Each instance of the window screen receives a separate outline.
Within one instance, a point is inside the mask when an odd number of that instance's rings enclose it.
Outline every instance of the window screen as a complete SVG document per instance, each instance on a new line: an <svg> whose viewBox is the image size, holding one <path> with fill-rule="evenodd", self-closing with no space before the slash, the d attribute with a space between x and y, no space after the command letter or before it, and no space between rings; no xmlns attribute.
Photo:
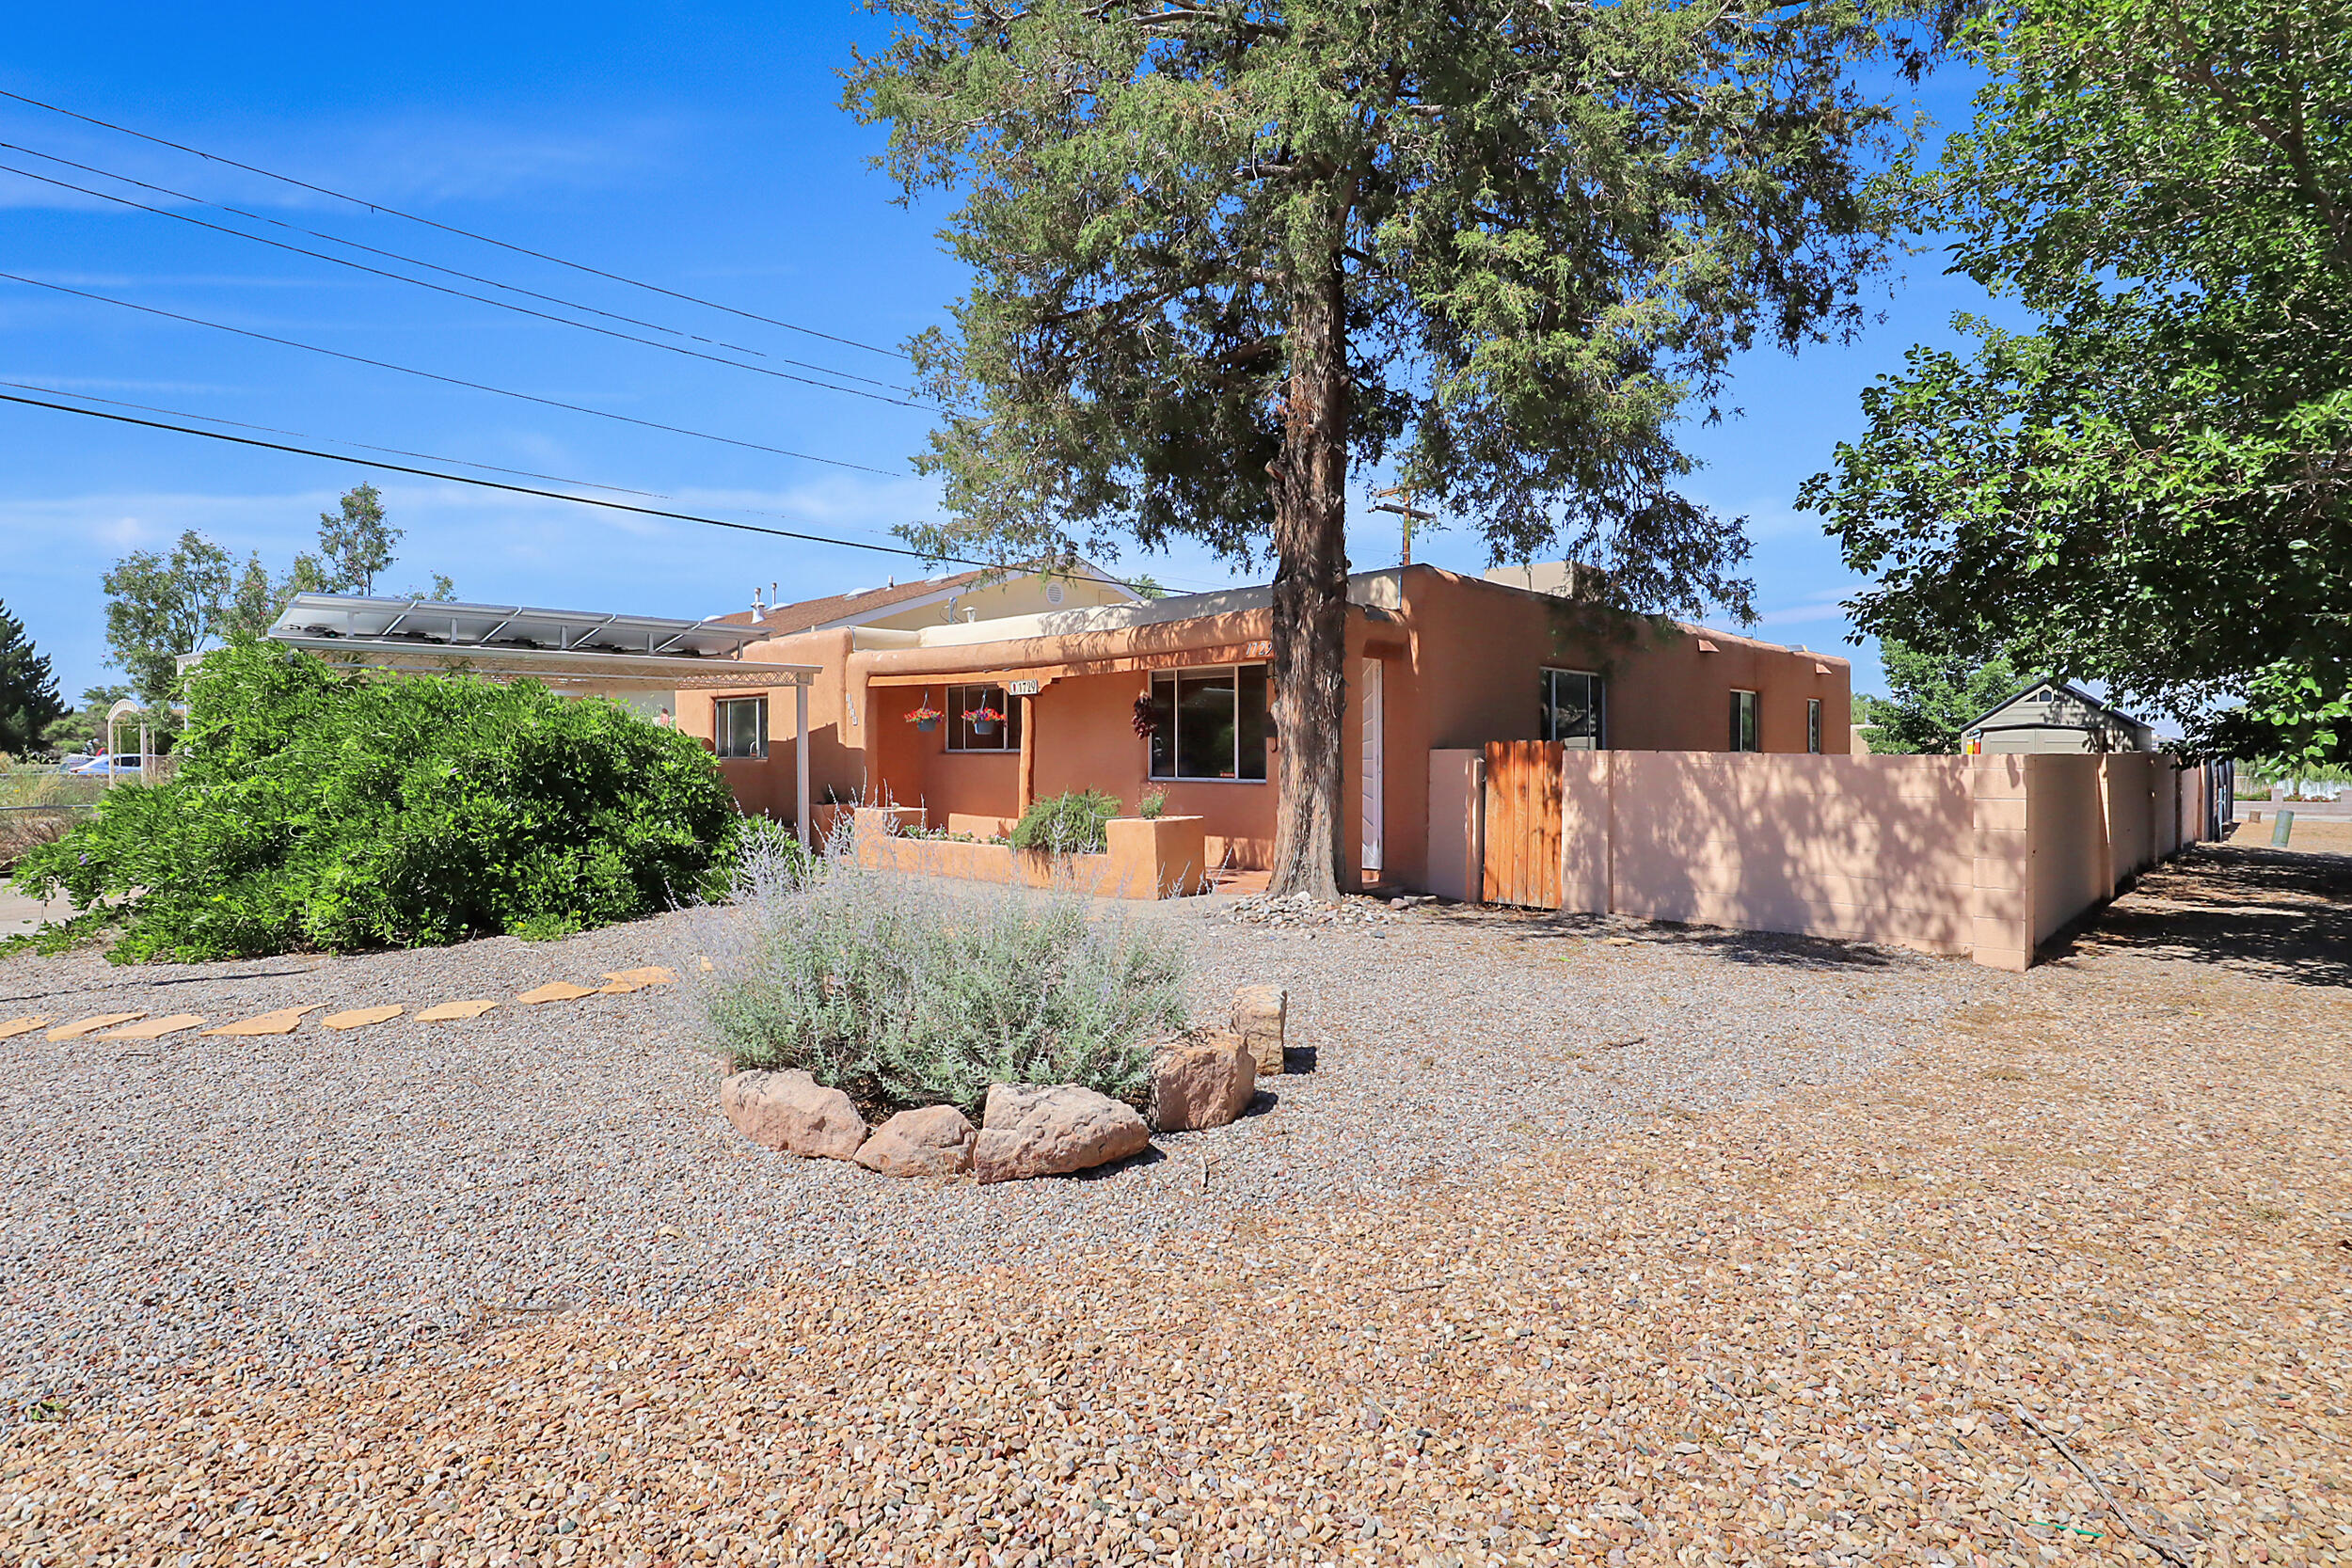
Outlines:
<svg viewBox="0 0 2352 1568"><path fill-rule="evenodd" d="M1256 665L1153 673L1148 708L1154 726L1150 744L1152 779L1262 782L1265 779L1268 696L1265 667Z"/></svg>
<svg viewBox="0 0 2352 1568"><path fill-rule="evenodd" d="M1604 682L1598 674L1577 671L1547 669L1540 672L1542 703L1539 735L1545 741L1560 741L1569 750L1598 750L1604 748Z"/></svg>
<svg viewBox="0 0 2352 1568"><path fill-rule="evenodd" d="M767 755L767 699L763 697L720 698L714 705L714 738L716 754L727 758L759 758Z"/></svg>

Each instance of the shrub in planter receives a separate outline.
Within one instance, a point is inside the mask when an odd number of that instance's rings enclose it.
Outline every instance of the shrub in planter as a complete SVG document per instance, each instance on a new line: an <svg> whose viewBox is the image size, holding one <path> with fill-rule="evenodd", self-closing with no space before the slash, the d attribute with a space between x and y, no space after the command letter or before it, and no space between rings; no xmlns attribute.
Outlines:
<svg viewBox="0 0 2352 1568"><path fill-rule="evenodd" d="M384 676L349 673L265 642L245 642L210 657L192 675L179 771L165 784L112 789L92 819L24 858L15 883L37 896L67 892L78 908L121 895L115 958L191 961L309 950L430 945L507 931L542 936L639 917L723 887L744 823L708 752L691 737L643 721L609 701L561 699L532 682L500 685L463 675Z"/></svg>
<svg viewBox="0 0 2352 1568"><path fill-rule="evenodd" d="M1147 1085L1152 1042L1184 1021L1184 959L1172 938L1079 901L1012 888L977 889L949 900L898 874L863 868L846 853L800 863L755 851L747 857L735 906L704 914L713 970L696 982L711 1031L741 1067L806 1069L818 1084L845 1091L870 1118L926 1104L955 1104L977 1120L991 1083L1075 1083L1135 1102Z"/></svg>
<svg viewBox="0 0 2352 1568"><path fill-rule="evenodd" d="M1101 852L1107 847L1105 824L1120 814L1120 799L1101 791L1088 790L1035 800L1013 827L1010 839L1016 848L1065 854Z"/></svg>

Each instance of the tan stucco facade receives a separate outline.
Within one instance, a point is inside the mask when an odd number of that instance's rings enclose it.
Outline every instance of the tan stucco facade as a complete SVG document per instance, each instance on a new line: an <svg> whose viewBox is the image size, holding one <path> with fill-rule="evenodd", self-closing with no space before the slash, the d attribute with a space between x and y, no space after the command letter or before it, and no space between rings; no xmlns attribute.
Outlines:
<svg viewBox="0 0 2352 1568"><path fill-rule="evenodd" d="M1272 845L1279 757L1268 755L1265 781L1153 781L1132 717L1154 670L1263 663L1270 655L1271 613L1264 589L1136 604L1104 603L911 628L892 624L806 632L751 644L746 658L819 667L809 692L810 764L814 796L919 805L933 827L992 833L1017 816L1025 799L1089 787L1112 793L1132 813L1150 790L1165 790L1168 812L1203 817L1212 863L1263 867ZM1603 743L1609 750L1722 752L1731 745L1730 693L1754 691L1759 751L1804 752L1811 736L1840 751L1850 731L1851 682L1847 660L1701 628L1602 615L1576 600L1415 565L1353 578L1347 634L1352 695L1343 721L1352 806L1362 783L1364 661L1379 663L1380 882L1412 889L1425 885L1431 752L1541 736L1540 673L1547 668L1597 673L1605 683ZM1033 680L1022 752L951 752L946 726L925 734L904 719L924 698L941 707L947 684ZM769 694L769 756L722 764L746 809L791 815L792 694ZM761 691L681 691L676 721L686 733L712 737L714 699ZM1346 813L1345 863L1361 866L1366 809Z"/></svg>

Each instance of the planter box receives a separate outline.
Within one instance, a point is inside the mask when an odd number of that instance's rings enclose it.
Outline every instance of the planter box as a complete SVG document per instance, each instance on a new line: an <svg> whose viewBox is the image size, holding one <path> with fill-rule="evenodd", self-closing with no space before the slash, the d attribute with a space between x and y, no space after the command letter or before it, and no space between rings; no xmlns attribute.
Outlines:
<svg viewBox="0 0 2352 1568"><path fill-rule="evenodd" d="M860 840L894 836L907 829L920 829L926 825L925 809L919 806L860 806L851 809L854 832Z"/></svg>
<svg viewBox="0 0 2352 1568"><path fill-rule="evenodd" d="M1096 896L1154 899L1207 891L1203 817L1116 818L1107 825L1108 852L1063 856L1014 849L1011 845L907 838L860 831L855 852L860 864L914 875L941 876L1072 891ZM859 809L861 830L868 808Z"/></svg>

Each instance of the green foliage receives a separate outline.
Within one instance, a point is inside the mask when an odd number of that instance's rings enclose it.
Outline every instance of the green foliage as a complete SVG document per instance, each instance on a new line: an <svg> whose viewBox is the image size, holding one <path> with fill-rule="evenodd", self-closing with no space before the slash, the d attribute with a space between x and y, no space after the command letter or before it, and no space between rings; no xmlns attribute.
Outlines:
<svg viewBox="0 0 2352 1568"><path fill-rule="evenodd" d="M1145 793L1138 805L1138 815L1146 820L1156 820L1165 814L1167 800L1167 791L1161 788L1152 788Z"/></svg>
<svg viewBox="0 0 2352 1568"><path fill-rule="evenodd" d="M26 635L22 622L0 602L0 752L17 756L38 749L48 725L69 712L59 694L48 657L39 654Z"/></svg>
<svg viewBox="0 0 2352 1568"><path fill-rule="evenodd" d="M501 686L465 676L349 676L310 657L246 641L214 656L193 673L179 769L169 783L111 789L93 820L26 856L15 882L38 897L66 892L78 909L120 897L124 930L114 958L199 960L311 948L336 951L445 943L485 933L593 927L644 915L706 892L733 862L740 818L711 758L691 737L644 721L609 701L561 699L532 682Z"/></svg>
<svg viewBox="0 0 2352 1568"><path fill-rule="evenodd" d="M1029 0L1015 8L936 0L876 0L903 23L885 49L856 58L845 102L864 120L890 127L883 165L909 198L934 187L961 196L944 235L974 279L952 325L910 343L925 390L950 413L915 466L940 478L951 523L905 530L925 549L1022 561L1195 538L1238 563L1276 561L1272 642L1285 800L1274 866L1277 888L1334 886L1342 810L1346 481L1351 466L1387 464L1423 499L1478 530L1498 561L1561 549L1607 568L1611 590L1640 608L1749 610L1743 530L1682 494L1681 424L1694 401L1710 412L1732 359L1760 341L1788 348L1855 325L1857 282L1883 260L1892 214L1873 200L1867 174L1894 130L1891 113L1855 71L1895 47L1867 7L1845 0L1537 6L1497 0L1267 0L1165 7L1154 0ZM1318 814L1286 797L1304 788L1324 802Z"/></svg>
<svg viewBox="0 0 2352 1568"><path fill-rule="evenodd" d="M849 855L790 863L757 854L747 856L737 906L712 921L713 972L700 989L710 1029L743 1066L805 1069L819 1083L844 1090L870 1116L925 1104L953 1103L977 1117L990 1083L1076 1083L1133 1101L1145 1088L1152 1039L1183 1022L1184 963L1169 934L1133 927L1080 900L1016 889L977 889L948 901L897 874L860 868Z"/></svg>
<svg viewBox="0 0 2352 1568"><path fill-rule="evenodd" d="M1856 605L1860 628L1967 659L2006 648L2026 664L2106 683L2120 701L2174 715L2195 751L2291 761L2352 761L2352 518L2346 509L2352 445L2352 4L2344 0L2010 0L1986 16L1967 42L1987 74L1976 122L1911 182L1925 224L1956 231L1955 267L2039 316L2025 335L1963 317L1974 352L1915 349L1904 371L1864 394L1868 431L1804 488L1804 504L1828 516L1851 565L1881 579Z"/></svg>
<svg viewBox="0 0 2352 1568"><path fill-rule="evenodd" d="M101 685L84 689L79 706L53 721L44 731L42 738L48 748L60 752L76 752L90 740L103 738L105 716L116 703L130 696L130 688L122 685Z"/></svg>
<svg viewBox="0 0 2352 1568"><path fill-rule="evenodd" d="M1013 827L1009 839L1016 848L1067 854L1103 851L1107 844L1105 823L1119 815L1120 800L1104 792L1089 790L1034 800Z"/></svg>
<svg viewBox="0 0 2352 1568"><path fill-rule="evenodd" d="M2019 689L2024 680L2005 655L1997 654L1986 662L1956 661L1893 641L1882 642L1882 656L1891 697L1864 694L1856 698L1857 721L1877 726L1867 738L1874 754L1952 754L1958 752L1963 729Z"/></svg>
<svg viewBox="0 0 2352 1568"><path fill-rule="evenodd" d="M370 593L405 531L388 526L378 494L372 485L361 484L342 496L341 514L320 514L319 554L298 553L286 576L274 579L256 552L238 569L226 549L191 529L168 555L136 551L118 562L102 580L108 597L107 623L112 662L131 675L133 688L143 703L159 707L176 692L177 656L201 651L211 642L262 637L297 593ZM430 594L411 590L411 596L446 600L454 596L450 578L436 574Z"/></svg>
<svg viewBox="0 0 2352 1568"><path fill-rule="evenodd" d="M371 594L375 578L392 562L394 547L405 531L388 525L379 493L372 484L361 483L342 496L339 514L320 514L319 545L324 560L319 569L326 581L322 592Z"/></svg>

